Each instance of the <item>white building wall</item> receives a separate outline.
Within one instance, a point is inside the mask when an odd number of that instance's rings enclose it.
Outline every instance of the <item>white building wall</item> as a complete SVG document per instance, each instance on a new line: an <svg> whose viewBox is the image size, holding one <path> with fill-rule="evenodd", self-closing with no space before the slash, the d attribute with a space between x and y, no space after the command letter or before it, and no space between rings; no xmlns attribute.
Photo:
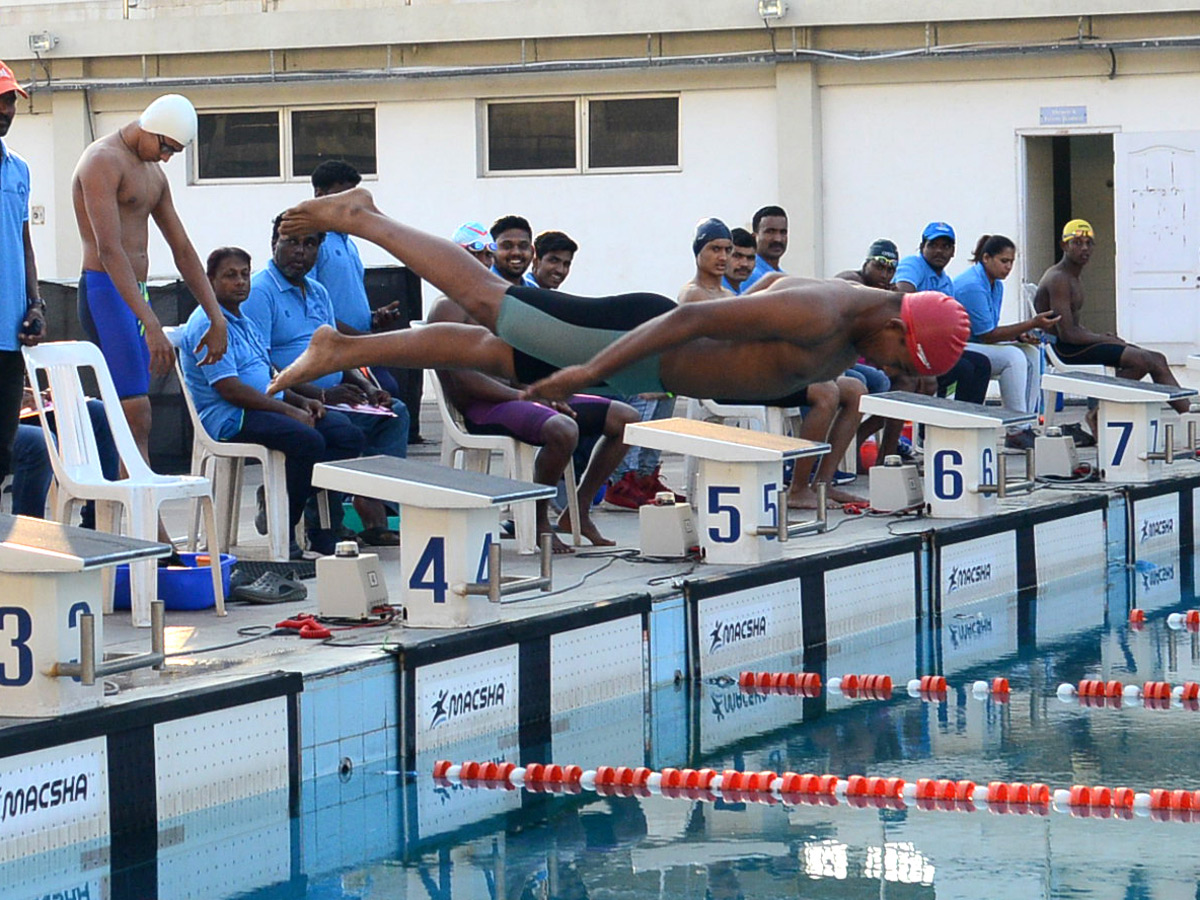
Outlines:
<svg viewBox="0 0 1200 900"><path fill-rule="evenodd" d="M31 191L29 200L31 208L41 206L47 215L46 224L40 225L31 224L30 232L39 266L39 278L57 277L53 270L55 234L51 217L56 215L56 195L54 181L52 115L26 115L19 109L5 142L23 156L30 166Z"/></svg>
<svg viewBox="0 0 1200 900"><path fill-rule="evenodd" d="M682 95L680 105L681 171L664 173L480 177L475 100L435 100L380 103L377 114L378 177L366 182L381 209L417 227L448 237L460 223L476 218L486 225L508 212L527 216L536 232L552 228L568 232L582 246L566 288L585 295L649 289L672 296L695 273L690 243L696 221L712 215L747 226L754 209L776 200L775 102L770 89L692 91ZM261 265L269 254L270 221L275 214L312 194L307 182L231 184L188 184L188 165L181 158L165 165L177 209L201 257L223 243L245 247ZM13 130L14 145L49 159L49 116L39 116L38 128L27 127L36 117L21 121ZM174 277L174 267L166 243L151 229L151 277ZM136 109L96 115L97 134L107 134L136 116ZM396 264L394 259L374 245L360 244L366 266ZM48 262L42 277L76 278L77 272L51 272L53 252L39 243L39 255ZM48 179L35 170L35 199L45 195L48 210L54 207ZM68 204L58 214L71 215ZM437 295L427 286L426 299Z"/></svg>
<svg viewBox="0 0 1200 900"><path fill-rule="evenodd" d="M1039 109L1045 106L1087 106L1088 122L1083 131L1107 128L1118 131L1200 130L1200 109L1190 100L1200 88L1200 75L1140 75L1114 78L1086 77L1026 80L830 86L822 89L826 276L859 265L871 240L887 236L896 241L903 256L916 252L923 226L932 219L950 222L958 234L957 255L947 270L954 277L967 268L975 240L983 233L1004 233L1020 243L1021 205L1019 178L1021 143L1019 132L1068 133L1039 127ZM1020 260L1006 284L1005 319L1016 320Z"/></svg>

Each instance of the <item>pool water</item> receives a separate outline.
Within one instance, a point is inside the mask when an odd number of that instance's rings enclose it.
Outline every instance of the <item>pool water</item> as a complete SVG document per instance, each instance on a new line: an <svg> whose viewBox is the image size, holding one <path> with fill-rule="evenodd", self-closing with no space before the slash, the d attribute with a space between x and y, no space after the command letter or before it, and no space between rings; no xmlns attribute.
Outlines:
<svg viewBox="0 0 1200 900"><path fill-rule="evenodd" d="M301 817L288 820L284 801L267 823L245 814L208 841L193 823L189 857L215 865L254 846L259 861L222 896L265 898L402 898L508 900L771 898L1200 898L1200 813L1155 815L1029 807L923 808L916 803L782 802L778 799L604 795L593 791L562 794L435 783L429 771L405 773L393 762L303 784ZM860 634L803 658L791 653L755 666L764 670L805 667L829 677L850 672L889 672L898 682L890 700L855 700L827 691L814 698L743 693L733 672L595 708L571 721L578 734L554 745L580 748L578 758L553 758L558 764L699 767L886 776L1047 783L1051 788L1090 785L1200 789L1200 713L1177 704L1154 710L1140 703L1099 708L1057 698L1057 686L1090 677L1131 682L1200 680L1200 632L1167 627L1166 614L1196 606L1189 567L1169 559L1044 587L1035 595L1004 597L925 621ZM217 896L186 892L188 868L159 834L157 878L113 879L108 896ZM903 681L928 671L945 674L951 686L943 701L908 696ZM974 680L1007 677L1012 693L1006 702L971 692ZM630 747L629 731L639 758L602 758L608 746ZM1146 609L1148 622L1139 629L1127 624L1131 604ZM460 761L466 757L450 748L440 755Z"/></svg>

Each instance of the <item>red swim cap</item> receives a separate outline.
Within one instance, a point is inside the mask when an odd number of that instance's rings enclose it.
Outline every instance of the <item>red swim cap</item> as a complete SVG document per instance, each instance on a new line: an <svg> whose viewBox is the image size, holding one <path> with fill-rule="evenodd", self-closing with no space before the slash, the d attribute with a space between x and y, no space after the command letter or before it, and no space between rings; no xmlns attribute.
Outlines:
<svg viewBox="0 0 1200 900"><path fill-rule="evenodd" d="M970 336L970 319L963 306L951 297L936 291L922 291L907 294L902 298L901 317L906 327L906 343L919 373L926 375L941 375L950 370L960 358Z"/></svg>

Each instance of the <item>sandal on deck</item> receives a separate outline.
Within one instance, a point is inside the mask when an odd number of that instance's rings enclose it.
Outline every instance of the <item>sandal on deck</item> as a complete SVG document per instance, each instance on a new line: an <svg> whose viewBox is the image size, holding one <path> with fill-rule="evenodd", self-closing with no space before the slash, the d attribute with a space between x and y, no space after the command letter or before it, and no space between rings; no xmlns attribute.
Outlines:
<svg viewBox="0 0 1200 900"><path fill-rule="evenodd" d="M231 599L261 605L291 602L307 599L307 587L274 572L267 571L251 583L240 586L231 591Z"/></svg>

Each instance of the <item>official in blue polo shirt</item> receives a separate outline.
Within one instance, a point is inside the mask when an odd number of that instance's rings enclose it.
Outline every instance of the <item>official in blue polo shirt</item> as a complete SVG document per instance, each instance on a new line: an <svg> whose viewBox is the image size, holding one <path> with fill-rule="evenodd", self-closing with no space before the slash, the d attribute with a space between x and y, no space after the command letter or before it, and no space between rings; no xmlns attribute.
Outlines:
<svg viewBox="0 0 1200 900"><path fill-rule="evenodd" d="M757 256L754 268L750 274L741 284L740 293L744 293L763 277L773 272L782 272L780 261L788 246L788 220L786 212L782 207L771 205L757 210L752 219L752 226L755 239Z"/></svg>
<svg viewBox="0 0 1200 900"><path fill-rule="evenodd" d="M896 289L907 293L930 290L954 296L954 282L945 272L945 267L954 256L956 243L954 229L946 222L931 222L924 228L918 254L906 257L897 264L893 280ZM984 403L991 374L990 364L985 356L968 348L950 372L938 377L939 393L945 394L952 389L955 399L976 403Z"/></svg>
<svg viewBox="0 0 1200 900"><path fill-rule="evenodd" d="M306 349L313 334L320 325L338 326L327 290L310 276L324 236L321 232L292 237L279 235L280 216L274 219L272 235L272 260L252 277L249 297L243 305L243 314L254 322L265 339L270 360L277 369L284 369ZM406 457L410 414L402 401L396 400L358 369L324 376L298 388L298 392L328 405L354 407L366 405L391 409L392 416L347 410L348 419L366 436L366 453ZM355 505L366 527L359 535L367 544L392 545L398 544L398 534L386 529L386 513L380 502L357 497ZM333 503L334 526L339 526L340 509Z"/></svg>
<svg viewBox="0 0 1200 900"><path fill-rule="evenodd" d="M16 114L17 96L28 98L28 93L18 84L12 71L5 63L0 62L0 481L11 472L12 450L18 424L24 381L24 369L20 346L38 344L45 332L44 304L39 295L36 265L29 229L30 172L27 163L2 140L7 134Z"/></svg>
<svg viewBox="0 0 1200 900"><path fill-rule="evenodd" d="M192 313L184 327L180 343L184 379L205 430L216 440L259 444L285 453L289 522L293 530L299 522L309 497L313 494L311 471L316 462L359 457L366 443L363 433L343 414L328 410L317 400L290 390L274 395L265 394L272 372L265 343L253 321L241 314L241 305L250 292L250 255L240 248L225 247L214 250L207 260L207 274L227 326L228 342L226 354L214 364L200 365L207 355L206 348L195 351L210 325L207 314L200 306ZM295 559L302 554L298 545L292 544L290 553Z"/></svg>

